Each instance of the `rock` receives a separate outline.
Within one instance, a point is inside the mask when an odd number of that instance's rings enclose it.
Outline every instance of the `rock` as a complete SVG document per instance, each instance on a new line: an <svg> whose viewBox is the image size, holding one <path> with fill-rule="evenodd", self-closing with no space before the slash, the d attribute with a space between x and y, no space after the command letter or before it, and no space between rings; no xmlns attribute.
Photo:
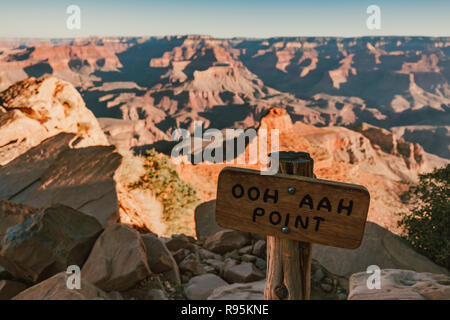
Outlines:
<svg viewBox="0 0 450 320"><path fill-rule="evenodd" d="M212 201L205 202L197 206L195 210L195 219L196 237L200 240L204 240L209 237L217 233L217 232L225 230L225 229L217 225L215 221L215 200L210 200Z"/></svg>
<svg viewBox="0 0 450 320"><path fill-rule="evenodd" d="M241 248L246 245L249 241L249 236L241 232L233 230L222 230L207 238L204 245L205 248L211 251L219 254L223 254L230 251Z"/></svg>
<svg viewBox="0 0 450 320"><path fill-rule="evenodd" d="M235 284L223 286L215 289L212 293L206 300L264 300L265 279L260 281L243 284Z"/></svg>
<svg viewBox="0 0 450 320"><path fill-rule="evenodd" d="M162 273L174 269L178 269L177 265L172 255L164 243L159 239L155 236L151 234L140 235L145 245L150 269L153 273Z"/></svg>
<svg viewBox="0 0 450 320"><path fill-rule="evenodd" d="M34 185L39 185L39 180L53 163L61 152L68 150L76 137L75 134L61 133L60 134L47 138L43 142L27 151L23 154L0 168L0 179L3 183L0 186L0 199L7 200L13 199L15 202L23 202L26 198L26 190L32 190ZM17 199L23 199L19 201Z"/></svg>
<svg viewBox="0 0 450 320"><path fill-rule="evenodd" d="M119 220L118 203L114 178L116 170L120 165L122 157L114 151L114 147L104 146L98 146L76 149L70 149L80 140L74 141L74 134L61 133L44 141L4 166L0 168L0 181L5 182L0 185L0 200L9 200L20 203L24 203L37 208L47 207L57 203L65 205L84 213L95 217L104 227Z"/></svg>
<svg viewBox="0 0 450 320"><path fill-rule="evenodd" d="M69 274L62 272L38 284L23 291L13 298L13 300L120 300L121 298L119 294L115 293L107 294L81 277L81 289L69 289L67 285Z"/></svg>
<svg viewBox="0 0 450 320"><path fill-rule="evenodd" d="M396 155L403 158L408 168L418 168L424 163L424 149L418 144L404 141L402 138L397 138L391 131L368 124L363 122L350 128L353 130L359 132L370 140L372 144L376 144L386 153Z"/></svg>
<svg viewBox="0 0 450 320"><path fill-rule="evenodd" d="M106 229L97 240L82 270L82 274L85 279L97 286L101 289L107 291L124 291L131 288L139 282L149 276L151 272L147 260L147 256L144 243L139 233L129 227L119 224L114 224Z"/></svg>
<svg viewBox="0 0 450 320"><path fill-rule="evenodd" d="M12 298L27 288L27 285L17 281L5 280L0 280L0 300L8 300Z"/></svg>
<svg viewBox="0 0 450 320"><path fill-rule="evenodd" d="M230 258L237 260L240 260L241 258L239 254L237 249L234 250L226 253L225 252L224 257L225 259Z"/></svg>
<svg viewBox="0 0 450 320"><path fill-rule="evenodd" d="M186 296L189 300L204 300L217 288L222 286L229 285L224 280L217 276L213 274L204 274L191 278L184 288L184 292Z"/></svg>
<svg viewBox="0 0 450 320"><path fill-rule="evenodd" d="M200 248L199 251L199 255L201 259L206 260L213 259L217 260L221 260L221 256L203 248Z"/></svg>
<svg viewBox="0 0 450 320"><path fill-rule="evenodd" d="M325 283L321 283L320 286L322 290L326 293L329 293L333 291L333 286L331 284Z"/></svg>
<svg viewBox="0 0 450 320"><path fill-rule="evenodd" d="M25 203L37 207L44 207L53 203L60 203L69 206L94 217L105 227L119 220L118 202L116 193L114 175L121 162L121 156L114 151L114 147L104 146L95 146L85 148L68 150L60 154L53 164L40 178L41 185L28 195Z"/></svg>
<svg viewBox="0 0 450 320"><path fill-rule="evenodd" d="M277 129L285 131L289 131L293 129L293 124L290 116L287 112L286 109L277 107L271 107L260 120L260 127L257 129L263 128L269 131L273 129Z"/></svg>
<svg viewBox="0 0 450 320"><path fill-rule="evenodd" d="M168 239L165 243L165 244L170 251L175 252L179 250L180 249L188 249L192 248L192 244L194 241L194 239L183 234L179 234L177 235L173 235L172 238Z"/></svg>
<svg viewBox="0 0 450 320"><path fill-rule="evenodd" d="M207 264L211 266L215 269L215 271L219 272L223 269L224 265L224 262L220 260L212 259L208 259L204 261Z"/></svg>
<svg viewBox="0 0 450 320"><path fill-rule="evenodd" d="M193 254L189 254L179 265L180 271L182 272L186 272L186 271L190 272L194 275L201 275L206 273L206 272L203 266L196 256Z"/></svg>
<svg viewBox="0 0 450 320"><path fill-rule="evenodd" d="M419 272L427 272L444 274L448 274L448 270L435 264L430 260L416 252L407 242L389 231L372 222L367 222L362 243L360 247L354 250L338 248L316 244L313 251L313 259L315 259L330 272L337 275L349 277L352 273L365 272L368 266L372 265L376 265L383 269L389 269L389 268L413 270Z"/></svg>
<svg viewBox="0 0 450 320"><path fill-rule="evenodd" d="M190 254L190 251L186 249L180 248L182 249L180 249L173 253L173 256L178 265L180 263L181 263L182 260L185 259L186 256Z"/></svg>
<svg viewBox="0 0 450 320"><path fill-rule="evenodd" d="M7 234L2 238L0 253L0 262L7 271L12 274L15 278L34 283L42 280L62 271L66 271L68 266L73 265L82 266L86 260L96 240L102 231L100 223L94 218L62 205L55 205L40 213L36 213L26 218L23 222L8 229Z"/></svg>
<svg viewBox="0 0 450 320"><path fill-rule="evenodd" d="M252 255L246 254L242 256L241 259L244 262L255 262L257 258L258 257L256 257Z"/></svg>
<svg viewBox="0 0 450 320"><path fill-rule="evenodd" d="M227 268L224 274L224 278L227 282L232 283L244 283L256 281L265 278L265 276L263 272L255 267L252 263L242 263L238 265Z"/></svg>
<svg viewBox="0 0 450 320"><path fill-rule="evenodd" d="M238 252L240 255L251 254L252 252L252 248L254 248L250 245L248 246L246 246L238 250Z"/></svg>
<svg viewBox="0 0 450 320"><path fill-rule="evenodd" d="M0 104L6 112L0 114L0 165L3 165L50 137L63 132L73 133L83 138L83 143L78 146L83 147L95 145L109 145L107 139L94 115L86 106L81 96L70 83L51 77L44 77L39 79L31 78L15 83L6 90L0 93Z"/></svg>
<svg viewBox="0 0 450 320"><path fill-rule="evenodd" d="M381 270L380 289L368 289L367 282L369 276L373 275L373 273L360 272L355 274L350 277L350 292L348 298L350 300L442 300L450 300L450 278L448 275L427 273L420 273L410 270L387 269Z"/></svg>
<svg viewBox="0 0 450 320"><path fill-rule="evenodd" d="M257 258L255 262L255 266L264 272L266 272L267 267L267 263L266 260L259 258Z"/></svg>
<svg viewBox="0 0 450 320"><path fill-rule="evenodd" d="M324 274L321 268L319 268L313 273L312 277L311 275L312 280L319 282L324 278Z"/></svg>
<svg viewBox="0 0 450 320"><path fill-rule="evenodd" d="M144 242L147 254L148 262L150 269L154 273L163 273L165 278L166 278L176 285L180 285L181 281L179 269L177 264L171 253L163 242L158 238L154 235L150 234L141 235L143 242Z"/></svg>
<svg viewBox="0 0 450 320"><path fill-rule="evenodd" d="M266 256L266 241L264 240L258 240L254 245L253 247L252 254L261 258L265 258Z"/></svg>
<svg viewBox="0 0 450 320"><path fill-rule="evenodd" d="M226 258L223 263L222 269L220 271L221 276L223 277L225 273L228 269L237 265L239 263L234 259L230 258Z"/></svg>
<svg viewBox="0 0 450 320"><path fill-rule="evenodd" d="M124 299L133 300L167 300L168 298L163 284L161 280L159 275L151 275L143 280L139 282L139 283L129 290L122 292L121 293Z"/></svg>
<svg viewBox="0 0 450 320"><path fill-rule="evenodd" d="M147 294L148 300L168 300L168 298L166 294L163 290L159 289L150 289Z"/></svg>

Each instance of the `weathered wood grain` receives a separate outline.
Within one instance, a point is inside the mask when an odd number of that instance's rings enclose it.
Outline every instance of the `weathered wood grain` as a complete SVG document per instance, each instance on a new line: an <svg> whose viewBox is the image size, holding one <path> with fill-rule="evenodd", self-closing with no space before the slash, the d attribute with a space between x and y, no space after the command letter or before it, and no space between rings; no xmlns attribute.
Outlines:
<svg viewBox="0 0 450 320"><path fill-rule="evenodd" d="M370 198L368 191L362 186L286 174L278 174L270 176L261 176L259 171L247 169L227 167L223 169L219 176L216 206L216 221L222 227L273 236L281 238L352 249L359 247L363 234L369 206ZM282 232L286 225L289 229L288 233ZM295 188L295 193L289 193L289 188Z"/></svg>

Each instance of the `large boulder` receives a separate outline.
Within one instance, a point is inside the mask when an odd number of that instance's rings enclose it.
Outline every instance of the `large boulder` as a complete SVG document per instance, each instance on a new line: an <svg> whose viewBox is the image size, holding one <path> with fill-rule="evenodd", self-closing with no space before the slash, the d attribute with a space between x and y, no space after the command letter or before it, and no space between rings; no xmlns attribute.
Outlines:
<svg viewBox="0 0 450 320"><path fill-rule="evenodd" d="M46 280L34 286L27 289L14 297L13 300L121 300L120 294L116 293L106 293L82 278L81 281L81 289L70 289L67 285L70 275L65 272L61 272Z"/></svg>
<svg viewBox="0 0 450 320"><path fill-rule="evenodd" d="M127 226L119 224L114 224L106 229L97 240L90 254L88 259L84 265L81 273L83 278L105 291L125 291L131 288L151 274L146 253L145 245L139 233Z"/></svg>
<svg viewBox="0 0 450 320"><path fill-rule="evenodd" d="M409 270L388 269L380 271L380 287L369 289L367 282L373 280L368 278L375 275L372 273L362 272L352 275L350 279L350 292L348 298L350 300L450 300L450 278L448 275L427 273L420 273Z"/></svg>
<svg viewBox="0 0 450 320"><path fill-rule="evenodd" d="M4 91L0 93L0 104L3 112L0 112L0 165L4 165L29 149L39 144L44 140L61 132L69 132L84 138L79 147L84 147L94 145L109 145L107 139L94 115L86 106L80 94L71 84L53 77L45 77L38 79L32 77L25 80L17 82Z"/></svg>
<svg viewBox="0 0 450 320"><path fill-rule="evenodd" d="M204 247L209 250L215 253L222 254L237 249L239 249L248 244L250 239L248 235L244 233L238 231L232 230L222 230L209 237L205 240Z"/></svg>
<svg viewBox="0 0 450 320"><path fill-rule="evenodd" d="M25 203L37 208L46 207L56 203L60 203L95 217L104 227L118 221L119 213L115 182L114 177L116 170L121 165L121 156L110 146L95 146L77 149L71 149L78 140L74 141L74 134L61 133L44 141L39 145L31 149L6 165L0 168L0 200L11 200L15 202Z"/></svg>
<svg viewBox="0 0 450 320"><path fill-rule="evenodd" d="M3 182L0 185L0 199L5 200L13 200L16 202L21 202L26 199L27 191L31 189L34 185L39 185L39 180L53 163L60 153L69 149L72 143L76 143L74 140L76 135L68 133L61 133L43 141L42 143L32 148L25 153L0 168L0 180Z"/></svg>
<svg viewBox="0 0 450 320"><path fill-rule="evenodd" d="M102 231L102 227L96 219L71 208L60 205L56 205L29 216L21 223L9 228L0 243L0 264L16 278L33 283L40 281L66 269L71 265L82 266L89 254L97 238Z"/></svg>
<svg viewBox="0 0 450 320"><path fill-rule="evenodd" d="M382 269L402 269L413 270L419 272L428 272L442 274L448 274L448 270L435 264L430 260L416 252L407 242L389 231L372 222L367 222L361 246L354 250L326 246L315 244L313 250L313 258L333 274L349 277L352 274L366 271L368 266L372 265L376 265Z"/></svg>
<svg viewBox="0 0 450 320"><path fill-rule="evenodd" d="M205 300L216 288L228 285L225 281L218 276L213 274L204 274L191 278L184 288L184 292L186 296L189 300Z"/></svg>

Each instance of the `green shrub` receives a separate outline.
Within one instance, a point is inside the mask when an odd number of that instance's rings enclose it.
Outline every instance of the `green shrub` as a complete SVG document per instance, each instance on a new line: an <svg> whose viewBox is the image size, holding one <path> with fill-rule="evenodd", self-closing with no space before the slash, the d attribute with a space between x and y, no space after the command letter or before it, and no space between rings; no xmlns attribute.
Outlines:
<svg viewBox="0 0 450 320"><path fill-rule="evenodd" d="M197 196L196 191L192 185L183 181L179 176L176 170L171 164L167 156L158 154L154 149L146 152L144 164L145 173L139 177L137 181L129 185L129 189L150 189L163 206L163 220L167 225L167 234L179 233L187 231L187 226L183 223L182 219L187 217L188 211L194 209L199 200Z"/></svg>
<svg viewBox="0 0 450 320"><path fill-rule="evenodd" d="M404 229L404 237L416 250L425 255L438 264L450 269L450 164L445 167L440 169L435 169L433 172L419 175L419 184L411 187L407 194L407 200L411 206L411 211L408 213L401 213L401 219L398 224Z"/></svg>

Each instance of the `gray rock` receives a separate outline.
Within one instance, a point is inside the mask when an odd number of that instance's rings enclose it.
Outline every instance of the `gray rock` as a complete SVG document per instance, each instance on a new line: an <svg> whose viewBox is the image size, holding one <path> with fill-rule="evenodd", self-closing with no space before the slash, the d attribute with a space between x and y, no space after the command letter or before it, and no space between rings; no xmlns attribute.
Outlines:
<svg viewBox="0 0 450 320"><path fill-rule="evenodd" d="M237 265L238 263L239 262L234 259L230 258L226 258L223 263L222 270L221 268L220 275L223 277L225 273L230 268Z"/></svg>
<svg viewBox="0 0 450 320"><path fill-rule="evenodd" d="M232 230L224 230L219 232L207 238L205 242L204 247L209 250L219 254L223 254L230 251L241 248L246 245L249 241L248 235L238 231Z"/></svg>
<svg viewBox="0 0 450 320"><path fill-rule="evenodd" d="M201 259L206 260L213 259L217 260L221 260L221 256L203 248L200 248L198 252Z"/></svg>
<svg viewBox="0 0 450 320"><path fill-rule="evenodd" d="M252 254L261 258L265 258L266 256L266 241L264 240L258 240L254 245L253 247Z"/></svg>
<svg viewBox="0 0 450 320"><path fill-rule="evenodd" d="M266 260L260 259L262 258L257 258L255 262L255 265L256 267L264 272L266 272L267 266Z"/></svg>
<svg viewBox="0 0 450 320"><path fill-rule="evenodd" d="M96 219L66 206L58 205L46 209L42 212L31 215L21 223L10 228L2 240L0 254L0 264L16 278L29 282L36 283L62 271L66 271L68 266L73 265L82 266L86 260L96 240L102 231L102 227Z"/></svg>
<svg viewBox="0 0 450 320"><path fill-rule="evenodd" d="M17 281L7 280L0 280L0 300L8 300L12 298L18 294L26 289L27 289L27 285Z"/></svg>
<svg viewBox="0 0 450 320"><path fill-rule="evenodd" d="M165 278L171 281L175 285L180 285L181 283L179 268L174 258L171 253L163 242L158 238L154 235L150 234L140 235L144 243L146 250L148 261L149 266L151 271L158 274L163 273Z"/></svg>
<svg viewBox="0 0 450 320"><path fill-rule="evenodd" d="M181 272L185 272L187 271L193 274L194 275L201 275L206 273L206 272L203 265L199 260L195 254L190 254L179 264L179 268Z"/></svg>
<svg viewBox="0 0 450 320"><path fill-rule="evenodd" d="M250 246L246 246L238 250L238 252L240 255L251 254L252 252L253 246L249 245Z"/></svg>
<svg viewBox="0 0 450 320"><path fill-rule="evenodd" d="M333 274L349 277L352 273L365 272L370 265L376 265L383 269L402 269L413 270L419 272L427 272L445 274L449 274L448 270L433 263L432 261L413 250L411 246L405 241L389 231L372 222L367 222L362 243L358 249L352 250L314 244L313 258L317 260L320 264Z"/></svg>
<svg viewBox="0 0 450 320"><path fill-rule="evenodd" d="M224 262L220 260L213 259L209 259L204 261L205 263L211 266L218 272L219 272L223 269L224 265Z"/></svg>
<svg viewBox="0 0 450 320"><path fill-rule="evenodd" d="M181 263L182 260L186 258L186 256L190 254L190 251L186 249L181 248L174 252L173 251L173 256L175 260L178 264Z"/></svg>
<svg viewBox="0 0 450 320"><path fill-rule="evenodd" d="M241 259L244 262L255 262L257 258L257 257L254 256L249 254L246 254L242 256Z"/></svg>
<svg viewBox="0 0 450 320"><path fill-rule="evenodd" d="M450 278L448 275L427 273L420 273L409 270L387 269L381 271L380 289L369 289L367 283L369 276L373 276L373 273L369 273L363 272L354 274L350 278L350 292L348 298L350 300L450 300Z"/></svg>
<svg viewBox="0 0 450 320"><path fill-rule="evenodd" d="M151 234L145 234L141 236L145 246L148 259L148 263L150 268L153 273L162 273L174 269L178 269L177 265L171 253L163 242L155 236Z"/></svg>
<svg viewBox="0 0 450 320"><path fill-rule="evenodd" d="M224 280L217 276L212 274L204 274L191 278L184 288L184 292L186 296L189 300L205 300L216 288L228 285Z"/></svg>
<svg viewBox="0 0 450 320"><path fill-rule="evenodd" d="M212 201L205 202L197 206L195 210L195 215L196 237L200 240L204 240L209 237L217 233L217 232L225 230L216 224L215 219L215 200L210 200Z"/></svg>
<svg viewBox="0 0 450 320"><path fill-rule="evenodd" d="M206 300L264 300L265 279L260 281L243 284L233 284L220 287L215 289L212 293Z"/></svg>
<svg viewBox="0 0 450 320"><path fill-rule="evenodd" d="M140 281L146 278L151 274L149 266L144 243L139 233L127 226L119 224L114 224L106 229L97 240L82 270L82 274L85 279L105 291L125 291L133 287Z"/></svg>
<svg viewBox="0 0 450 320"><path fill-rule="evenodd" d="M237 283L235 282L242 283L252 282L266 278L263 272L255 267L252 263L241 263L241 264L227 268L224 274L224 279L230 283Z"/></svg>

